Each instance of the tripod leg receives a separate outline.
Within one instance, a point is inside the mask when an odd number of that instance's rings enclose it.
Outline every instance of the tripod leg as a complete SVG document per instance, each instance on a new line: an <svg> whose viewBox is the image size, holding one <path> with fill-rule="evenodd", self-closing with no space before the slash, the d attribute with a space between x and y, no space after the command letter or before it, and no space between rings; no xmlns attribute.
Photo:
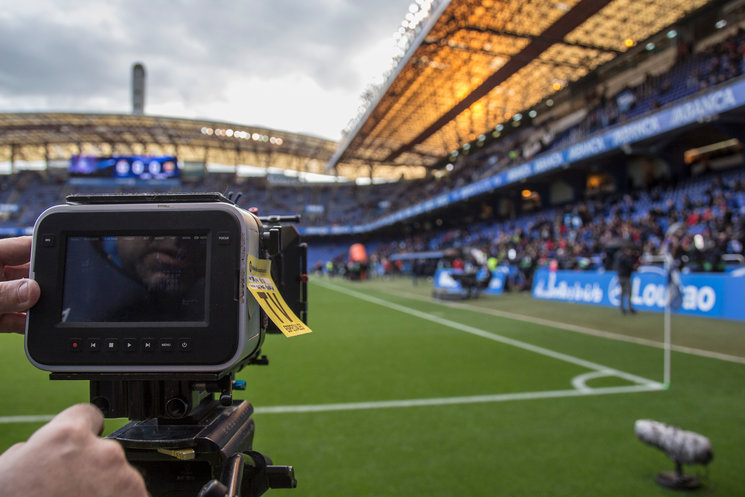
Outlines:
<svg viewBox="0 0 745 497"><path fill-rule="evenodd" d="M242 454L235 454L224 463L221 478L222 481L212 480L203 486L197 497L240 497L240 493L243 476L244 462Z"/></svg>
<svg viewBox="0 0 745 497"><path fill-rule="evenodd" d="M241 486L243 478L244 466L243 454L235 454L224 463L222 476L221 479L224 484L227 485L228 495L231 497L240 497L241 493Z"/></svg>
<svg viewBox="0 0 745 497"><path fill-rule="evenodd" d="M221 483L217 480L212 480L203 486L198 495L198 497L228 497L227 487Z"/></svg>

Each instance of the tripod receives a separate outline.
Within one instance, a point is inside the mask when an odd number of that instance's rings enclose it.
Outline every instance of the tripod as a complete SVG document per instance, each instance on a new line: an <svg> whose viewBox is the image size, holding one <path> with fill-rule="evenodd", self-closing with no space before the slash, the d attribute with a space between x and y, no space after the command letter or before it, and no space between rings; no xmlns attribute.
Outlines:
<svg viewBox="0 0 745 497"><path fill-rule="evenodd" d="M253 409L250 403L243 401L234 401L231 406L218 406L199 424L165 424L157 418L131 422L106 437L116 440L124 447L127 458L143 475L148 489L154 497L189 496L217 497L230 496L256 497L261 495L270 488L294 488L296 484L293 467L289 466L274 466L267 456L252 450L254 423L251 417Z"/></svg>
<svg viewBox="0 0 745 497"><path fill-rule="evenodd" d="M208 374L192 376L186 382L179 376L140 374L102 374L84 378L90 380L91 401L101 409L106 417L127 417L134 420L106 436L122 444L128 460L142 475L152 497L258 497L271 488L296 488L293 466L275 466L269 457L253 450L254 422L252 418L253 408L249 402L232 399L234 372L223 375ZM80 374L52 373L52 379L83 379ZM214 392L220 392L219 401L214 398Z"/></svg>

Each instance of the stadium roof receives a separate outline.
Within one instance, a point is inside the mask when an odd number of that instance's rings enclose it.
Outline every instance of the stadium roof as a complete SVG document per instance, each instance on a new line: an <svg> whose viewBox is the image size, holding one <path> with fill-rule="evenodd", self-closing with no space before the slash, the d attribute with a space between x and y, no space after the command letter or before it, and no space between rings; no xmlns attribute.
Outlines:
<svg viewBox="0 0 745 497"><path fill-rule="evenodd" d="M716 3L706 0L453 0L432 3L429 18L413 33L409 49L358 122L345 137L326 168L354 166L385 169L406 166L421 169L431 167L465 144L493 131L495 127L548 98L708 3Z"/></svg>
<svg viewBox="0 0 745 497"><path fill-rule="evenodd" d="M375 177L379 178L420 177L460 147L494 131L496 127L552 97L591 72L676 23L704 5L722 3L716 0L416 0L411 17L421 16L417 24L403 29L410 45L377 93L369 93L369 105L339 144L321 138L258 127L198 120L127 114L22 113L0 114L0 162L68 160L72 154L174 154L185 162L274 167L308 173L328 174L332 169L345 178Z"/></svg>
<svg viewBox="0 0 745 497"><path fill-rule="evenodd" d="M0 161L44 161L67 160L74 154L104 155L127 154L176 155L181 161L230 165L251 165L265 168L269 166L309 173L322 173L336 146L335 142L310 136L255 127L205 121L140 115L51 113L0 113Z"/></svg>

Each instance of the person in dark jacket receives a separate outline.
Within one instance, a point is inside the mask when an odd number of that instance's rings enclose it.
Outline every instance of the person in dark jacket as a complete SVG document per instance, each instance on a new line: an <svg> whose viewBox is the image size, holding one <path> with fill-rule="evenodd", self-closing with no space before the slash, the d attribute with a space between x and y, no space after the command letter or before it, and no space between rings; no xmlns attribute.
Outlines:
<svg viewBox="0 0 745 497"><path fill-rule="evenodd" d="M617 251L614 257L614 270L616 271L621 291L619 302L620 302L620 309L622 314L630 313L635 315L636 311L632 306L631 297L631 276L636 264L636 258L632 246L627 244ZM624 301L628 301L628 308L625 308Z"/></svg>

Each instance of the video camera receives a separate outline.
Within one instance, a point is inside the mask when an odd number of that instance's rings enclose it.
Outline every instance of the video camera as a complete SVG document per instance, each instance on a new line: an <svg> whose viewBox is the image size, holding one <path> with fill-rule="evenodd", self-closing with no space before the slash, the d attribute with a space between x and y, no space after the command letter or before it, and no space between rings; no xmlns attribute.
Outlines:
<svg viewBox="0 0 745 497"><path fill-rule="evenodd" d="M189 194L69 195L67 203L47 209L36 222L33 235L30 275L41 287L41 300L28 312L25 343L27 357L38 368L52 372L51 379L89 379L91 400L108 417L126 417L133 421L108 436L123 444L129 460L142 471L152 495L179 495L215 491L215 495L261 495L266 489L295 487L293 467L272 465L268 457L252 450L253 425L251 404L231 398L233 389L241 387L234 374L247 364L268 364L261 350L266 333L279 331L250 288L254 266L270 260L271 278L281 297L269 295L285 316L307 322L307 248L292 225L282 224L299 218L259 218L219 193Z"/></svg>

